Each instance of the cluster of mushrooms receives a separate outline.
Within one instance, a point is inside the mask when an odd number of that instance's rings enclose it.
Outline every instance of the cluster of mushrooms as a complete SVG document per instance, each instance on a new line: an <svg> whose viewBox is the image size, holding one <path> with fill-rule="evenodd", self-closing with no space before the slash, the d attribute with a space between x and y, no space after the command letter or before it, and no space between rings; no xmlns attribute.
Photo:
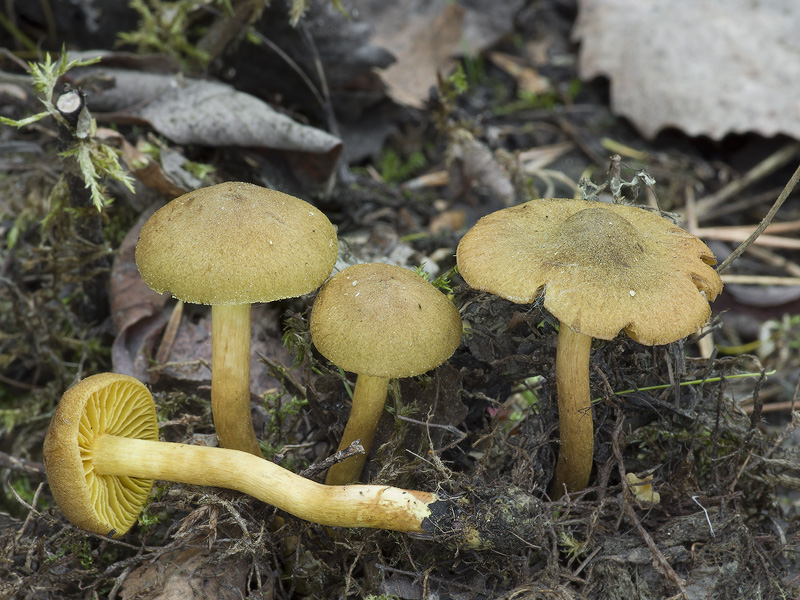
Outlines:
<svg viewBox="0 0 800 600"><path fill-rule="evenodd" d="M262 458L250 414L250 304L300 296L320 288L311 312L310 329L315 348L334 364L358 375L350 415L339 449L358 439L369 453L391 379L422 374L445 362L460 344L462 325L458 310L446 296L411 270L384 264L356 264L329 278L339 253L335 228L317 208L292 196L246 183L224 183L185 194L160 209L143 225L135 258L144 281L158 293L168 292L182 301L212 305L212 411L220 448L159 442L155 405L147 387L132 377L110 373L89 376L65 392L56 410L44 442L44 459L51 490L61 510L74 525L104 535L119 537L130 529L147 500L154 479L236 489L306 520L329 526L378 528L419 533L435 530L438 518L455 512L450 500L429 492L358 483L367 454L352 456L329 468L325 485L304 478ZM468 285L526 305L539 297L560 323L556 362L560 448L551 497L582 490L588 483L592 465L594 432L589 387L590 338L612 339L622 330L642 344L666 344L687 336L708 321L712 302L722 289L712 253L703 242L661 217L636 207L575 200L544 198L484 216L463 238L456 253L459 270Z"/></svg>

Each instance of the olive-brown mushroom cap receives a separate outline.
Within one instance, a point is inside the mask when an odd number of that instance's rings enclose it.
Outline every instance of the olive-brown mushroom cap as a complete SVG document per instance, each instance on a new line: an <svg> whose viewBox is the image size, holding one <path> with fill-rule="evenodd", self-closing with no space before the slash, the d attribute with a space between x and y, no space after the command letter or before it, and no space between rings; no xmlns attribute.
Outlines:
<svg viewBox="0 0 800 600"><path fill-rule="evenodd" d="M299 296L317 289L331 273L338 254L337 236L334 227L323 213L313 206L292 196L248 183L229 182L190 192L173 200L156 212L142 228L136 250L136 263L143 278L149 287L160 293L167 291L177 298L191 303L206 304L249 304Z"/></svg>
<svg viewBox="0 0 800 600"><path fill-rule="evenodd" d="M368 263L348 267L330 279L320 291L314 303L310 320L310 329L315 346L329 360L347 371L376 377L393 378L414 376L435 368L450 357L460 342L462 331L460 315L450 300L422 277L405 268L379 263Z"/></svg>
<svg viewBox="0 0 800 600"><path fill-rule="evenodd" d="M153 485L153 480L134 477L99 475L93 470L92 440L103 434L158 441L158 426L154 403L150 394L142 383L131 377L108 373L103 373L86 378L65 392L56 409L44 442L44 459L48 481L55 500L63 513L75 526L105 535L113 533L117 537L128 530L136 521Z"/></svg>
<svg viewBox="0 0 800 600"><path fill-rule="evenodd" d="M634 339L648 345L667 344L690 334L706 322L710 314L709 301L713 301L722 289L721 278L711 266L716 263L713 254L702 241L662 217L637 207L567 199L542 199L504 209L483 217L461 240L457 252L459 272L471 287L492 293L517 303L530 303L543 293L545 308L574 331L602 339L612 339L623 329Z"/></svg>

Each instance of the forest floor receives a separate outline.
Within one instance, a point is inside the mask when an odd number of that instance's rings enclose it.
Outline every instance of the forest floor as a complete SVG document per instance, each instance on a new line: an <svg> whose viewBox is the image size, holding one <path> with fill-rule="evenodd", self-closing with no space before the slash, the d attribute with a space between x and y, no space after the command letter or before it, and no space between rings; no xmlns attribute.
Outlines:
<svg viewBox="0 0 800 600"><path fill-rule="evenodd" d="M317 34L313 10L307 28L290 29L284 8L270 7L247 35L272 42L315 79L320 64L331 79L317 104L305 83L263 44L229 43L202 69L187 69L192 53L178 47L176 57L115 50L116 35L129 30L137 15L104 12L102 34L80 36L59 25L86 15L57 13L55 23L20 8L15 21L22 30L0 29L0 116L19 120L42 110L22 60L43 60L20 41L32 39L53 53L105 49L110 55L97 66L76 68L60 80L87 91L87 104L104 143L116 148L135 177L135 195L111 176L102 180L109 203L98 213L74 179L81 165L59 154L70 141L52 118L19 128L0 126L0 477L0 598L432 598L473 599L788 598L800 596L797 391L800 384L800 253L790 226L769 245L755 244L736 262L704 331L666 346L644 346L623 334L592 344L591 378L595 432L594 468L588 489L555 501L548 495L558 449L555 363L558 323L538 301L525 306L471 289L454 269L457 242L481 216L538 197L576 197L606 183L625 182L620 201L657 205L706 242L721 262L768 212L796 167L799 151L791 138L730 135L717 142L669 129L650 141L610 111L607 81L579 82L571 30L576 13L572 2L526 2L490 54L462 60L456 75L445 74L419 109L395 103L375 75L380 58L353 67L334 52L368 47L354 40L360 29L343 27L338 42ZM78 380L106 370L136 374L154 392L163 440L215 445L210 399L210 311L204 306L185 304L178 328L163 334L176 303L143 287L132 254L141 224L157 206L188 190L226 181L248 181L297 195L318 206L338 228L341 267L373 260L423 268L453 300L466 326L463 341L449 360L430 374L394 382L362 481L439 493L482 529L480 548L457 543L454 532L407 534L381 530L328 528L306 522L237 492L158 481L140 523L119 539L86 533L68 523L49 494L41 446L60 395ZM253 308L253 418L266 458L296 472L310 472L335 451L347 418L354 375L335 368L314 349L308 330L312 295ZM132 98L159 77L184 78L202 75L261 99L306 126L295 149L279 150L266 144L182 141L168 127L211 130L247 137L221 104L197 113L182 100L147 113ZM775 221L800 222L800 195L793 193ZM190 11L185 31L212 30L216 17ZM626 485L630 474L651 479L659 500ZM519 92L531 76L547 77L539 94Z"/></svg>

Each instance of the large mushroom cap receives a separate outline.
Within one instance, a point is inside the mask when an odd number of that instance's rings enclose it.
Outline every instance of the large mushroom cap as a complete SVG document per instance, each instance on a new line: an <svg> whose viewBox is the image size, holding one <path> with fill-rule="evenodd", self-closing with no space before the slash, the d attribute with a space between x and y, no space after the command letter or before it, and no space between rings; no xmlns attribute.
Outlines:
<svg viewBox="0 0 800 600"><path fill-rule="evenodd" d="M229 182L197 190L174 199L155 213L142 228L136 250L136 263L145 282L159 293L167 291L180 300L201 304L249 304L299 296L317 289L331 273L338 253L336 232L327 217L315 207L297 198L252 184Z"/></svg>
<svg viewBox="0 0 800 600"><path fill-rule="evenodd" d="M612 339L623 329L634 339L649 345L666 344L686 336L704 324L710 315L709 301L713 301L722 289L721 279L712 267L716 260L707 246L699 239L661 217L637 207L567 199L537 200L495 212L482 218L461 240L457 252L458 270L469 285L519 303L530 303L540 294L544 295L544 307L574 331L602 339Z"/></svg>
<svg viewBox="0 0 800 600"><path fill-rule="evenodd" d="M93 467L93 440L104 434L158 441L158 426L154 403L149 392L141 382L129 376L104 373L86 378L65 392L56 409L44 442L44 459L49 485L59 507L66 517L78 527L104 535L112 534L116 537L126 532L136 521L152 487L152 480L130 477L97 474Z"/></svg>
<svg viewBox="0 0 800 600"><path fill-rule="evenodd" d="M460 315L451 301L423 278L408 269L387 264L371 263L348 267L330 279L320 291L314 303L310 320L310 328L314 344L320 352L335 364L348 371L383 378L393 378L414 376L435 368L450 357L460 342L462 330Z"/></svg>

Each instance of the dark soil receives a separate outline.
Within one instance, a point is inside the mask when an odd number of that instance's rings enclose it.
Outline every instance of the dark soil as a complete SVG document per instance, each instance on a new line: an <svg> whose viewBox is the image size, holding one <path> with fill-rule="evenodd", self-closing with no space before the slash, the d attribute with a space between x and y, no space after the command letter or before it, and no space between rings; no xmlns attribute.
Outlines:
<svg viewBox="0 0 800 600"><path fill-rule="evenodd" d="M390 598L517 599L798 598L798 444L796 412L767 408L797 399L800 297L755 298L730 285L715 304L710 335L720 350L704 358L696 337L659 347L645 347L624 336L592 343L591 376L595 429L595 467L589 489L553 503L547 494L556 460L558 423L554 370L558 322L538 304L519 305L470 289L456 273L449 285L467 328L461 345L448 362L426 376L394 382L363 481L436 492L459 505L459 518L421 535L375 530L333 530L305 522L236 492L159 482L141 522L118 541L80 531L67 522L50 496L42 464L42 442L55 406L63 391L82 377L113 369L112 346L119 335L109 305L109 256L115 256L142 212L167 198L142 186L135 197L111 181L106 190L116 201L102 212L102 243L85 239L87 209L72 209L53 121L18 129L0 126L0 234L3 240L0 272L0 598ZM205 184L242 179L305 196L326 213L357 256L383 256L406 245L414 258L435 256L441 273L454 267L459 237L480 217L503 207L494 179L477 176L467 160L451 159L459 132L470 132L499 162L516 151L570 141L574 147L546 166L548 173L524 174L501 168L517 202L543 195L556 172L575 182L592 166L597 185L605 181L609 160L603 137L640 149L648 158L622 170L627 181L642 167L655 178L660 208L682 213L689 188L700 197L711 195L789 141L735 135L717 143L669 131L648 142L609 111L605 81L585 82L575 95L576 61L555 60L541 71L553 81L554 97L543 106L498 113L516 99L515 79L486 60L466 93L457 97L441 86L424 110L405 110L374 89L332 95L337 126L346 134L368 118L394 133L376 144L408 164L413 151L424 153L424 164L391 182L373 175L383 164L375 152L340 166L332 191L303 189L308 163L253 149L181 146L160 140L186 158L215 167ZM253 403L254 420L271 458L297 473L334 453L350 409L346 387L356 380L329 364L311 345L307 322L313 295L254 312L265 359L260 367L269 394ZM117 32L131 30L136 14L98 0L104 33L80 32L87 17L75 3L59 3L51 26L42 3L12 3L15 23L44 50L113 48ZM291 77L275 76L271 61L249 62L246 48L234 45L206 70L324 130L332 121ZM208 381L168 369L152 384L166 441L205 443L212 437ZM518 39L550 39L550 56L576 56L568 36L576 8L570 0L528 1L499 50L519 56ZM763 217L795 167L777 169L731 199L740 209L708 216L702 226L749 225ZM18 58L37 60L9 30L0 28L0 75L25 76ZM0 115L18 119L42 110L37 101L0 90ZM653 474L660 503L638 500L624 481L627 474ZM270 40L287 36L285 9L276 7L253 25ZM400 186L412 177L444 168L450 176L445 188ZM740 261L739 273L785 274L747 254ZM201 332L207 309L187 306L183 325ZM481 532L480 548L467 545L457 526L467 521ZM132 144L148 135L142 126L112 122ZM798 194L786 203L782 220L800 220ZM463 224L431 228L444 214L463 214ZM748 355L757 340L767 332L772 351ZM556 177L551 196L568 197L576 192ZM722 260L734 247L715 241L712 248ZM798 251L778 249L775 254L798 263ZM359 107L367 91L378 99ZM265 92L264 79L280 82Z"/></svg>

